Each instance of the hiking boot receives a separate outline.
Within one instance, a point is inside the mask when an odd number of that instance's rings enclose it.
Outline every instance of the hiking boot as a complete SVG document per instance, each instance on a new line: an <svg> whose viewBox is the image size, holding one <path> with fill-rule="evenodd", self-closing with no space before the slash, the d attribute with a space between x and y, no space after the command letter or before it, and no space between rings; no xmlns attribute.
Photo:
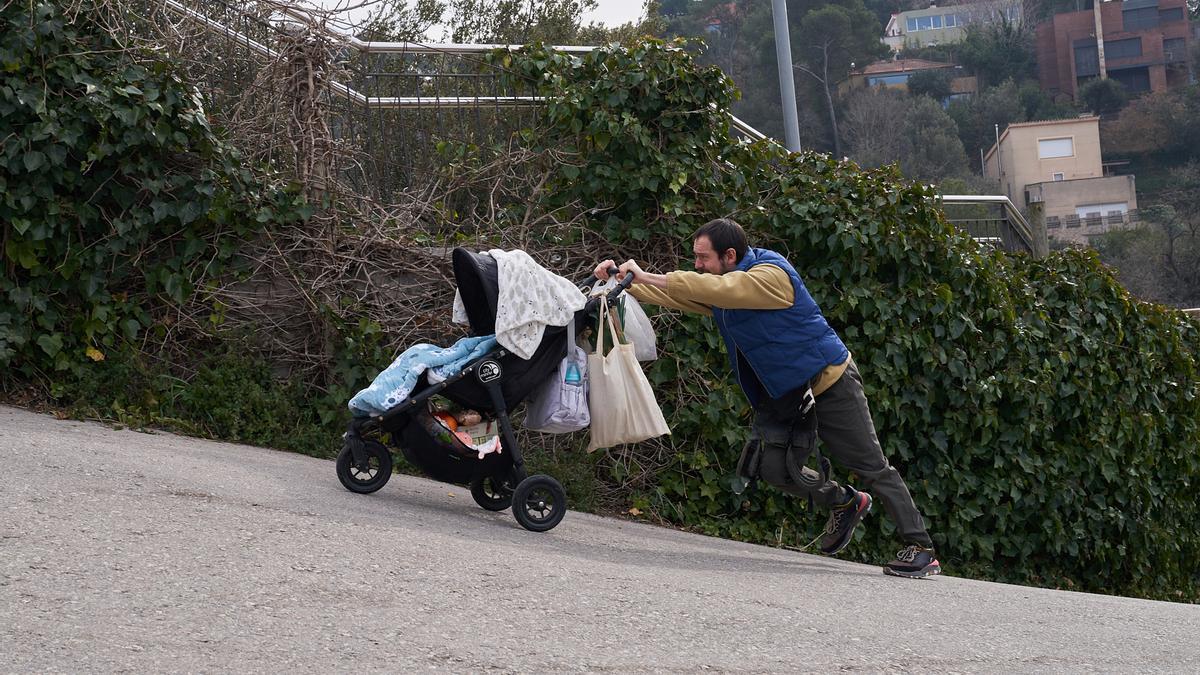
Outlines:
<svg viewBox="0 0 1200 675"><path fill-rule="evenodd" d="M907 546L898 552L895 560L888 563L883 569L884 574L917 579L941 574L941 569L933 548L915 544Z"/></svg>
<svg viewBox="0 0 1200 675"><path fill-rule="evenodd" d="M821 552L827 555L834 555L843 549L850 542L854 529L871 508L872 498L867 492L855 491L851 488L853 495L845 504L834 508L827 523L825 531L820 540Z"/></svg>

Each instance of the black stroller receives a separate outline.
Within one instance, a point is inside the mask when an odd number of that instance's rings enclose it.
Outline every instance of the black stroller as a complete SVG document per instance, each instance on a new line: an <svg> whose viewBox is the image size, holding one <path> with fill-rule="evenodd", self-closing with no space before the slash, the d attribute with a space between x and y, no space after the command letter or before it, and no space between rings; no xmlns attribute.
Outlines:
<svg viewBox="0 0 1200 675"><path fill-rule="evenodd" d="M547 327L535 353L526 361L499 346L467 364L458 375L432 385L422 375L411 395L380 416L354 418L343 437L344 443L336 462L337 477L348 490L366 495L385 486L393 471L390 450L380 439L386 433L406 459L437 481L469 485L473 499L486 510L501 511L511 505L515 519L526 529L539 532L554 528L566 514L566 494L560 483L549 475L527 475L522 453L512 429L509 412L531 395L558 367L566 352L566 327ZM494 334L498 292L497 269L495 259L457 248L452 252L452 266L473 335ZM429 401L436 394L498 421L502 452L480 455L460 441L431 433ZM595 317L599 299L594 297L574 317L577 332L585 329ZM609 293L610 304L633 282L629 275ZM594 276L580 283L581 292L595 280Z"/></svg>

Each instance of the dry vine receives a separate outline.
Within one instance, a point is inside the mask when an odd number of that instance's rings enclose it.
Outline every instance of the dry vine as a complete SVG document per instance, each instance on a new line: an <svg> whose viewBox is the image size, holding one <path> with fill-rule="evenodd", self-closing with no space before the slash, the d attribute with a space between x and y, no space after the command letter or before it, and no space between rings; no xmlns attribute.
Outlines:
<svg viewBox="0 0 1200 675"><path fill-rule="evenodd" d="M371 167L380 166L360 132L335 134L334 129L356 128L347 121L348 103L331 91L331 83L346 80L344 50L324 28L325 17L279 22L280 3L270 0L230 4L223 18L235 17L243 35L272 49L272 59L252 52L227 34L166 11L156 0L104 0L109 11L99 13L113 34L122 35L133 57L160 58L164 50L210 102L209 116L248 160L297 182L314 203L327 204L302 226L277 228L244 248L244 274L222 280L162 320L169 327L168 342L216 337L241 339L288 375L321 387L329 386L339 336L338 325L356 325L365 320L379 326L394 354L417 342L448 343L465 330L449 322L454 285L448 254L453 247L524 249L547 268L571 279L585 278L597 260L615 255L613 247L584 225L588 205L569 204L550 212L535 208L555 165L572 159L553 152L535 153L521 146L504 125L496 125L488 160L447 162L438 170L422 174L398 192L366 188L346 176L371 177ZM670 439L607 454L600 463L609 481L600 502L614 505L629 488L642 486L677 455ZM539 446L553 457L580 449L580 437L524 434L523 442ZM624 251L665 268L677 262L673 252ZM428 122L417 111L410 123Z"/></svg>

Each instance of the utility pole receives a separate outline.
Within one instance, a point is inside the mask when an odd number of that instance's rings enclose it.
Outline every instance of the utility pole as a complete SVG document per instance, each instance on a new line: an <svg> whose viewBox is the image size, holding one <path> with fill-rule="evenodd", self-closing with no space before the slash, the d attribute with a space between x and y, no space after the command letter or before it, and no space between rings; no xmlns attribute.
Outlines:
<svg viewBox="0 0 1200 675"><path fill-rule="evenodd" d="M779 81L780 85L786 147L793 152L800 151L797 104L796 100L787 13L785 0L772 0L772 9Z"/></svg>
<svg viewBox="0 0 1200 675"><path fill-rule="evenodd" d="M1102 22L1101 5L1100 0L1095 0L1093 4L1094 24L1098 60L1099 80L1107 79L1105 50L1104 43L1104 35Z"/></svg>

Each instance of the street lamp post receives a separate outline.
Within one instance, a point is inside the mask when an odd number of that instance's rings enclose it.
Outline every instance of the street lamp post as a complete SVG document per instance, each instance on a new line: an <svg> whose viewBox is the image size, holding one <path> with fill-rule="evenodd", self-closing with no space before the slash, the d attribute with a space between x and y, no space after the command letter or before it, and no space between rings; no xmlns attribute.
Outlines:
<svg viewBox="0 0 1200 675"><path fill-rule="evenodd" d="M786 0L772 0L772 8L778 71L780 85L786 147L793 152L798 152L800 148L797 105L795 91L789 32L787 18Z"/></svg>

